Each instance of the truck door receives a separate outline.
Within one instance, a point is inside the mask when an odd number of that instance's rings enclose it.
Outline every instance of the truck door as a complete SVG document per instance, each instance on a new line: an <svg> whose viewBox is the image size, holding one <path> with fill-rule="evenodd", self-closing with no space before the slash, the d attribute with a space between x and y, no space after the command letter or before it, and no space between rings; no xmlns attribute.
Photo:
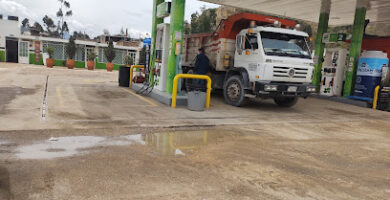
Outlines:
<svg viewBox="0 0 390 200"><path fill-rule="evenodd" d="M254 81L259 71L258 69L258 65L260 58L259 48L258 37L259 39L258 34L254 33L256 34L252 34L238 35L237 37L236 50L235 67L241 67L246 69L248 73L250 81Z"/></svg>

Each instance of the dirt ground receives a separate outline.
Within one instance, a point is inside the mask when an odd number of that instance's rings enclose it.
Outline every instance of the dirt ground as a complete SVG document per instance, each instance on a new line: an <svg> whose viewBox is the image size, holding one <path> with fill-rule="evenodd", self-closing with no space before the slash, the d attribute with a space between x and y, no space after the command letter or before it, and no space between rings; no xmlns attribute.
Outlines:
<svg viewBox="0 0 390 200"><path fill-rule="evenodd" d="M253 102L245 108L237 108L226 105L220 95L213 95L210 110L203 112L192 112L183 107L172 109L149 98L137 95L132 90L117 87L117 72L109 73L102 70L88 71L79 69L69 70L61 68L47 69L37 66L0 63L0 199L10 200L41 199L142 199L304 199L390 199L390 113L312 98L302 99L294 108L279 108L270 101ZM48 81L45 102L44 97L47 77Z"/></svg>

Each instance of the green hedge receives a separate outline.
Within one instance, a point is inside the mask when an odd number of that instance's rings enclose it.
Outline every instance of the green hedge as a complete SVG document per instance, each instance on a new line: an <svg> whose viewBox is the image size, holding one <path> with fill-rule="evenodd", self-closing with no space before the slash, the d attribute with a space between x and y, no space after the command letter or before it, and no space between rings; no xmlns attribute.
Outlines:
<svg viewBox="0 0 390 200"><path fill-rule="evenodd" d="M96 64L95 68L98 69L106 69L106 63L102 63L96 62ZM120 66L122 65L114 64L114 66L113 70L119 70L119 66Z"/></svg>
<svg viewBox="0 0 390 200"><path fill-rule="evenodd" d="M106 69L106 64L105 63L101 63L97 62L95 66L96 69Z"/></svg>
<svg viewBox="0 0 390 200"><path fill-rule="evenodd" d="M54 66L64 66L65 68L66 64L65 62L67 61L64 60L54 60Z"/></svg>
<svg viewBox="0 0 390 200"><path fill-rule="evenodd" d="M42 55L40 55L40 61L37 63L35 59L35 54L31 53L29 55L29 62L30 64L43 65L44 64L43 61Z"/></svg>
<svg viewBox="0 0 390 200"><path fill-rule="evenodd" d="M0 51L0 62L5 62L5 51Z"/></svg>
<svg viewBox="0 0 390 200"><path fill-rule="evenodd" d="M66 67L66 60L54 60L54 66L59 66ZM85 62L79 61L75 61L75 68L85 68Z"/></svg>
<svg viewBox="0 0 390 200"><path fill-rule="evenodd" d="M35 60L35 55L36 54L32 53L30 54L29 55L29 62L30 64L43 65L43 59L41 54L40 56L40 62L37 63ZM66 61L62 60L54 60L54 66L66 66ZM106 63L102 63L98 62L95 61L96 65L95 69L106 69ZM75 67L78 68L85 68L85 62L81 61L75 61ZM5 53L4 51L0 51L0 59L1 61L5 60ZM121 66L122 65L114 64L114 70L119 70L119 66Z"/></svg>
<svg viewBox="0 0 390 200"><path fill-rule="evenodd" d="M85 68L85 62L81 61L75 61L75 67L78 68Z"/></svg>

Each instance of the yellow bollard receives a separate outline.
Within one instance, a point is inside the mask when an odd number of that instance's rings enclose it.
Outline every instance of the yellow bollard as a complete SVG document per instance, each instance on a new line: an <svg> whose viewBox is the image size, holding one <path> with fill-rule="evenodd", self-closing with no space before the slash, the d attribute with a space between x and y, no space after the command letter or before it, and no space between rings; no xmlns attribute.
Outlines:
<svg viewBox="0 0 390 200"><path fill-rule="evenodd" d="M172 108L176 108L177 93L178 81L180 78L195 79L202 79L207 81L206 106L207 110L210 106L211 87L211 80L209 76L205 75L186 74L177 74L174 79L173 83L172 100L171 106Z"/></svg>
<svg viewBox="0 0 390 200"><path fill-rule="evenodd" d="M375 89L373 103L373 109L375 109L376 111L377 107L377 103L379 94L380 86L378 85Z"/></svg>
<svg viewBox="0 0 390 200"><path fill-rule="evenodd" d="M130 76L129 87L130 89L132 85L133 73L133 69L136 68L144 68L144 65L132 65L130 68Z"/></svg>

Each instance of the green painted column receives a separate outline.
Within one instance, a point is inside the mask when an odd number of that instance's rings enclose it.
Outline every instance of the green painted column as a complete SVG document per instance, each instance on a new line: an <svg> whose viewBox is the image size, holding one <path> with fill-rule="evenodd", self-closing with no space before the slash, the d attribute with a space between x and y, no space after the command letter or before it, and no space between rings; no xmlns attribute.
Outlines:
<svg viewBox="0 0 390 200"><path fill-rule="evenodd" d="M170 29L170 35L169 56L168 60L167 83L167 88L166 86L167 93L172 94L173 84L173 80L176 74L177 67L178 67L180 70L181 66L177 66L181 63L176 61L180 61L183 42L184 22L185 4L185 0L172 0L171 10ZM175 55L176 49L176 45L180 42L179 51L179 55Z"/></svg>
<svg viewBox="0 0 390 200"><path fill-rule="evenodd" d="M154 81L154 75L152 72L155 66L156 44L155 46L156 41L157 27L158 24L163 23L164 19L162 18L157 18L157 6L165 1L163 0L153 0L153 8L152 25L151 42L150 57L149 62L150 60L150 67L149 82L150 86L152 86Z"/></svg>
<svg viewBox="0 0 390 200"><path fill-rule="evenodd" d="M320 14L319 21L316 38L315 42L314 67L314 73L312 83L317 86L318 86L318 91L320 85L321 79L322 63L324 52L325 44L322 42L323 34L327 32L329 19L329 15L331 6L331 1L329 0L322 0L321 5L321 10Z"/></svg>
<svg viewBox="0 0 390 200"><path fill-rule="evenodd" d="M352 38L351 40L350 49L346 74L346 78L344 88L344 95L345 97L350 96L353 94L354 83L356 75L358 60L361 50L363 36L364 32L366 12L369 2L368 0L358 0L357 2L354 21L353 28Z"/></svg>

